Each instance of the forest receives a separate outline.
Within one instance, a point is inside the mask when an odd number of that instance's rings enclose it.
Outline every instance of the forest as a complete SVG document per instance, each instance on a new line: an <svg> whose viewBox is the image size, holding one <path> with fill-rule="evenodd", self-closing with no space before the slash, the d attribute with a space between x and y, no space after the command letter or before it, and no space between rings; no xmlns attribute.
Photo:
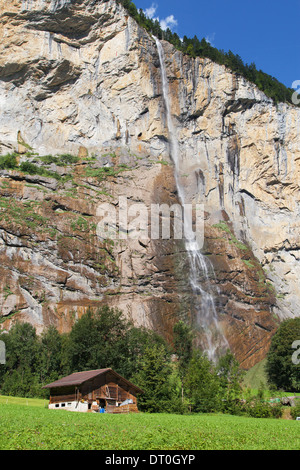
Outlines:
<svg viewBox="0 0 300 470"><path fill-rule="evenodd" d="M165 31L161 28L159 21L148 18L143 10L136 7L132 0L117 0L137 22L142 27L150 33L162 40L168 41L178 50L192 57L196 57L207 58L220 65L223 65L228 68L233 72L243 77L247 80L253 83L267 96L272 99L274 103L286 102L292 104L292 95L296 92L292 88L288 88L273 77L256 68L255 63L245 64L241 57L230 50L226 52L213 47L205 38L200 39L195 35L192 39L184 36L182 41L177 33L172 32L169 28Z"/></svg>
<svg viewBox="0 0 300 470"><path fill-rule="evenodd" d="M11 396L48 398L49 390L42 390L43 386L65 376L75 372L105 368L111 368L141 388L144 392L139 398L139 409L144 412L155 413L205 413L217 412L258 417L280 417L281 407L272 406L262 400L262 395L252 396L243 384L244 372L230 351L223 355L217 363L213 363L194 345L195 331L181 320L173 326L173 341L170 345L160 336L152 331L136 327L124 317L122 312L105 305L95 311L89 310L75 322L69 333L61 333L53 326L46 327L41 335L37 335L35 328L28 323L15 322L9 331L0 330L0 340L6 344L6 363L0 366L0 394ZM300 391L300 379L299 366L292 364L290 348L293 341L300 333L300 318L284 322L276 334L269 354L268 373L272 387Z"/></svg>

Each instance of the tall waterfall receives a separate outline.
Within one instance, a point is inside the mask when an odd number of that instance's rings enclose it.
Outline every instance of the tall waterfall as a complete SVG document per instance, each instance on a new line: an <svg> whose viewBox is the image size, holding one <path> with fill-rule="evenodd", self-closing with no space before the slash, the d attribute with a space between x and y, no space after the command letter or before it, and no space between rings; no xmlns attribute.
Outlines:
<svg viewBox="0 0 300 470"><path fill-rule="evenodd" d="M190 266L189 280L194 300L195 298L196 325L200 333L202 349L206 352L210 360L216 361L219 355L229 348L228 343L221 329L215 302L215 295L219 293L214 292L213 285L210 279L214 274L214 270L210 261L201 253L197 241L188 239L185 235L184 240ZM174 164L174 173L179 200L182 206L189 202L187 200L186 189L180 180L181 162L179 144L171 112L171 106L169 96L169 86L165 64L165 60L163 48L161 42L155 37L160 61L162 81L163 95L165 104L171 156ZM191 227L185 227L185 233L192 233L193 228L191 219L187 218L184 223L190 223Z"/></svg>

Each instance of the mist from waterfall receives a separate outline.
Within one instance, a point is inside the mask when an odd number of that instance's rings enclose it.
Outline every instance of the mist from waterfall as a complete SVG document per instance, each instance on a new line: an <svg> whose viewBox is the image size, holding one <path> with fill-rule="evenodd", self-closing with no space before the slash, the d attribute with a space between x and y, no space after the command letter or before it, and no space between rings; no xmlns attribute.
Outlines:
<svg viewBox="0 0 300 470"><path fill-rule="evenodd" d="M195 302L196 318L196 325L201 334L201 347L206 353L209 359L215 362L220 354L224 353L229 347L228 343L222 331L219 320L215 302L215 295L219 293L214 291L213 286L210 280L211 276L215 276L214 270L210 261L201 252L197 240L187 238L185 234L184 240L190 266L190 271L189 280ZM172 116L169 89L169 84L166 70L164 52L161 42L155 37L160 62L162 81L163 95L166 111L167 125L169 134L170 152L174 165L174 174L179 200L182 206L188 203L184 186L180 183L180 153L179 144ZM193 233L192 220L188 217L185 223L190 223L191 227L185 227L184 234Z"/></svg>

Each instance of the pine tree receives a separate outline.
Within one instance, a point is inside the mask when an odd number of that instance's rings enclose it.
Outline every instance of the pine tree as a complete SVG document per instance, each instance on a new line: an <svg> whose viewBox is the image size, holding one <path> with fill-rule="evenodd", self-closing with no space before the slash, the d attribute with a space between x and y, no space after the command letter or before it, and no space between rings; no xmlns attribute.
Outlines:
<svg viewBox="0 0 300 470"><path fill-rule="evenodd" d="M174 351L177 357L178 361L178 370L181 383L181 392L182 404L184 401L184 397L185 381L186 375L193 352L193 333L191 327L183 322L184 321L180 321L173 327L174 345Z"/></svg>
<svg viewBox="0 0 300 470"><path fill-rule="evenodd" d="M155 413L170 411L175 400L174 388L171 383L172 371L170 360L170 355L164 346L155 344L154 346L148 346L138 364L138 372L134 374L133 381L145 392L140 395L138 401L140 410Z"/></svg>

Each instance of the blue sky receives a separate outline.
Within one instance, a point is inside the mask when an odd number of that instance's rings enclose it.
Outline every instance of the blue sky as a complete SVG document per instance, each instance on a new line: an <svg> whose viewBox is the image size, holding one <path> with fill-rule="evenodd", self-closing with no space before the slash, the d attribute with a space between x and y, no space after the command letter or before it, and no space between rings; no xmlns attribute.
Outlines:
<svg viewBox="0 0 300 470"><path fill-rule="evenodd" d="M287 86L292 87L293 82L300 79L300 30L299 26L300 12L300 0L193 0L132 0L137 7L148 11L154 18L158 18L164 27L168 26L181 37L185 36L190 37L197 35L199 39L206 38L211 44L219 49L229 50L241 56L245 63L255 62L257 68L275 77Z"/></svg>

